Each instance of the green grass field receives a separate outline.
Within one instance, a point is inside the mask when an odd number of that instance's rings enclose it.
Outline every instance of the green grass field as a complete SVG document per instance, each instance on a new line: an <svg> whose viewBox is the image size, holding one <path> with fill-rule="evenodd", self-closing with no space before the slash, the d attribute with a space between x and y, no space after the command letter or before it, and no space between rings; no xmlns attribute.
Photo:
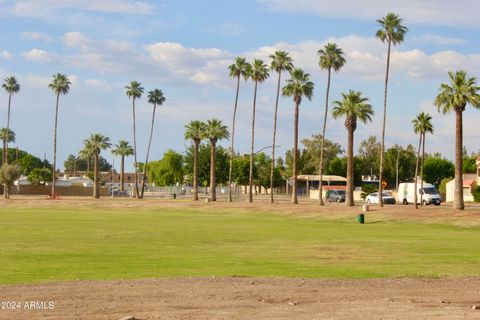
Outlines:
<svg viewBox="0 0 480 320"><path fill-rule="evenodd" d="M191 209L158 209L150 208L116 209L87 208L77 209L60 208L24 209L0 209L0 283L26 283L58 280L147 278L154 277L226 276L352 278L419 276L423 277L480 275L480 227L472 228L392 221L360 225L354 219L335 221L311 218L295 218L273 214L236 212L232 211L212 213Z"/></svg>

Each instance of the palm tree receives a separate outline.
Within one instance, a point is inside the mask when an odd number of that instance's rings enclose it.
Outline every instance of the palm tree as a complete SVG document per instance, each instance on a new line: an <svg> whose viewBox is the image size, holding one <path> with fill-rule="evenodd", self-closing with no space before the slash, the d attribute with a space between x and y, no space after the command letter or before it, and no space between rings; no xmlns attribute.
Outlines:
<svg viewBox="0 0 480 320"><path fill-rule="evenodd" d="M387 102L388 82L390 62L391 45L397 45L404 41L404 36L408 30L405 26L402 25L403 20L397 15L393 13L389 13L383 18L377 20L381 28L377 31L376 36L378 38L384 43L386 42L388 47L387 52L387 56L384 91L384 103L382 131L380 159L379 182L379 194L381 195L383 191L382 181L383 179L384 154L385 146L384 144L385 136ZM383 206L383 199L380 195L379 199L380 201L380 206Z"/></svg>
<svg viewBox="0 0 480 320"><path fill-rule="evenodd" d="M421 189L423 189L423 171L425 152L425 144L426 132L433 133L433 126L431 122L432 118L429 114L422 112L412 121L414 128L414 132L420 136L419 143L419 147L417 153L417 159L415 172L414 193L414 205L416 210L418 208L417 199L417 192L418 176L418 172L420 157L420 152L423 141L423 149L421 158L422 160L420 178L421 176ZM422 203L422 198L419 202Z"/></svg>
<svg viewBox="0 0 480 320"><path fill-rule="evenodd" d="M251 142L250 162L249 173L249 202L253 202L252 185L253 187L253 175L254 153L254 146L255 124L256 104L256 100L258 83L262 83L267 79L269 75L268 66L260 59L254 59L253 63L249 69L249 74L250 78L254 81L254 94L252 114L252 119Z"/></svg>
<svg viewBox="0 0 480 320"><path fill-rule="evenodd" d="M120 191L124 191L124 169L125 157L133 155L135 153L131 145L130 147L129 142L122 140L121 139L112 151L113 155L122 157L121 158L121 164L120 185Z"/></svg>
<svg viewBox="0 0 480 320"><path fill-rule="evenodd" d="M215 119L207 120L204 133L204 137L210 140L211 147L210 164L210 201L216 201L216 177L215 173L216 151L216 144L219 140L228 139L229 135L228 128L223 124L221 120Z"/></svg>
<svg viewBox="0 0 480 320"><path fill-rule="evenodd" d="M144 91L144 89L139 82L135 81L131 81L129 86L125 86L126 91L126 95L130 98L132 98L133 122L133 137L134 159L134 168L135 172L134 179L135 186L134 187L134 197L139 197L138 178L138 169L136 141L136 118L135 105L135 101L141 97Z"/></svg>
<svg viewBox="0 0 480 320"><path fill-rule="evenodd" d="M333 116L335 119L345 115L345 127L348 133L347 158L347 179L346 206L354 206L354 198L353 193L354 185L353 166L354 168L353 159L354 133L357 127L357 121L359 120L365 124L369 121L371 121L374 114L372 107L368 102L368 98L362 96L362 92L350 90L348 94L342 93L342 101L334 101ZM380 198L382 197L380 193Z"/></svg>
<svg viewBox="0 0 480 320"><path fill-rule="evenodd" d="M230 151L229 170L228 193L228 201L231 202L232 200L232 172L234 152L234 139L235 135L236 113L237 109L239 92L240 82L240 78L243 76L244 80L248 80L250 64L246 62L245 58L239 57L235 57L235 63L228 67L230 77L238 78L237 79L236 93L233 114L232 125L231 146ZM198 194L196 199L198 201Z"/></svg>
<svg viewBox="0 0 480 320"><path fill-rule="evenodd" d="M325 106L323 128L321 138L320 152L319 179L319 201L320 205L324 205L322 194L323 192L323 187L322 183L323 177L323 169L324 147L327 120L328 112L329 96L331 77L331 73L332 69L336 72L345 65L346 61L344 57L344 53L342 49L338 47L335 43L327 43L323 49L318 50L319 60L319 65L321 69L327 70L328 73Z"/></svg>
<svg viewBox="0 0 480 320"><path fill-rule="evenodd" d="M184 136L186 140L192 140L194 145L194 161L193 184L193 200L198 201L198 162L199 146L202 140L205 135L206 128L206 124L201 121L191 121L188 125L184 125L186 130Z"/></svg>
<svg viewBox="0 0 480 320"><path fill-rule="evenodd" d="M456 73L448 72L451 84L441 84L440 91L435 100L435 104L439 110L445 114L454 111L456 115L455 150L455 184L454 209L464 210L463 189L463 170L462 166L463 156L463 113L468 103L475 108L480 108L480 97L479 93L480 87L477 85L475 77L468 78L465 71L457 71Z"/></svg>
<svg viewBox="0 0 480 320"><path fill-rule="evenodd" d="M310 100L313 96L314 83L310 81L310 74L306 73L302 70L297 68L291 72L291 78L286 81L288 83L282 89L282 94L285 96L292 97L295 104L294 129L294 137L292 175L292 203L296 204L298 203L297 192L297 168L298 146L298 130L299 106L303 97L305 97Z"/></svg>
<svg viewBox="0 0 480 320"><path fill-rule="evenodd" d="M8 103L7 124L6 128L7 130L6 143L4 149L8 151L8 144L9 140L8 135L10 127L11 102L12 95L19 92L20 88L20 86L14 76L10 76L5 79L3 85L2 83L2 87L5 89L9 96ZM4 153L4 158L3 160L5 164L6 163L8 162L8 157L5 157L5 155L8 153Z"/></svg>
<svg viewBox="0 0 480 320"><path fill-rule="evenodd" d="M55 110L54 131L53 161L52 174L52 199L55 195L56 169L56 159L57 137L58 114L59 100L60 94L66 95L69 92L71 83L67 76L64 74L58 73L53 76L52 82L48 86L56 95L56 106Z"/></svg>
<svg viewBox="0 0 480 320"><path fill-rule="evenodd" d="M81 160L82 159L86 161L86 170L87 176L89 175L90 171L90 167L91 159L93 155L93 149L88 141L84 142L84 147L83 149L79 151L78 156Z"/></svg>
<svg viewBox="0 0 480 320"><path fill-rule="evenodd" d="M277 119L278 107L280 92L281 77L282 71L291 71L293 68L293 59L290 57L288 52L282 51L277 51L268 57L271 59L270 69L278 73L277 87L275 108L274 115L273 139L272 144L271 170L270 171L270 203L274 203L273 188L273 182L275 166L275 157L276 135Z"/></svg>
<svg viewBox="0 0 480 320"><path fill-rule="evenodd" d="M100 197L99 184L99 159L101 150L107 149L111 147L110 139L107 137L99 133L96 133L91 135L88 139L84 141L85 145L89 145L93 149L94 159L94 182L93 197L97 199Z"/></svg>
<svg viewBox="0 0 480 320"><path fill-rule="evenodd" d="M166 99L163 95L163 94L162 90L158 89L154 89L153 91L148 92L148 102L152 104L153 104L153 109L151 127L149 141L147 151L146 160L144 166L141 191L140 198L143 198L144 193L144 189L146 181L146 174L149 156L151 144L153 133L155 118L155 114L157 105L162 106Z"/></svg>
<svg viewBox="0 0 480 320"><path fill-rule="evenodd" d="M3 144L2 153L2 165L6 163L8 163L8 143L11 142L15 142L16 137L15 133L11 130L6 128L1 128L0 131L0 140L1 138Z"/></svg>

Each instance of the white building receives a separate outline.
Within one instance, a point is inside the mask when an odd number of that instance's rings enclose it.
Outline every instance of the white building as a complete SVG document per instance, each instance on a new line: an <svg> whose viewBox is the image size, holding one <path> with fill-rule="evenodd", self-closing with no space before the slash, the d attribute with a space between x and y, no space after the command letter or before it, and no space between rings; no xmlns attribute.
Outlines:
<svg viewBox="0 0 480 320"><path fill-rule="evenodd" d="M463 174L463 187L464 201L474 201L473 194L474 189L478 186L480 186L480 156L476 161L477 169L477 173L469 174ZM455 182L454 178L447 183L446 188L446 202L453 202L454 198Z"/></svg>

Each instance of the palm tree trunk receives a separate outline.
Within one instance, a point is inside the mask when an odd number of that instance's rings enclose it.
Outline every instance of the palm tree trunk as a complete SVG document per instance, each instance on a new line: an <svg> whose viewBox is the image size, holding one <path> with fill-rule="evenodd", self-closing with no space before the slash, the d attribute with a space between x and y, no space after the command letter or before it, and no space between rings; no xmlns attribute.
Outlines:
<svg viewBox="0 0 480 320"><path fill-rule="evenodd" d="M136 122L135 101L135 97L132 98L133 106L133 133L134 153L134 195L132 196L139 198L139 194L138 177L138 164L137 159L136 138Z"/></svg>
<svg viewBox="0 0 480 320"><path fill-rule="evenodd" d="M414 205L415 209L418 209L417 198L418 197L417 192L418 178L418 174L420 158L420 151L422 143L422 134L420 134L418 150L417 151L417 156L415 172L414 187Z"/></svg>
<svg viewBox="0 0 480 320"><path fill-rule="evenodd" d="M212 141L211 140L211 145L210 174L210 198L211 202L216 201L216 179L215 172L216 152L216 143Z"/></svg>
<svg viewBox="0 0 480 320"><path fill-rule="evenodd" d="M144 166L142 181L141 194L141 198L143 198L144 194L145 185L146 181L146 175L147 167L149 156L151 145L153 133L155 118L156 107L156 103L154 103L154 105L152 117L150 134L149 141L148 145L147 150L146 160Z"/></svg>
<svg viewBox="0 0 480 320"><path fill-rule="evenodd" d="M194 167L193 186L193 200L198 201L198 159L199 147L199 143L198 141L194 141Z"/></svg>
<svg viewBox="0 0 480 320"><path fill-rule="evenodd" d="M381 207L383 207L383 200L382 196L383 191L383 187L382 183L383 179L384 155L385 145L384 143L385 139L386 117L387 107L388 82L389 74L390 55L391 49L391 41L388 42L387 60L385 77L384 100L384 109L382 129L381 145L380 158L379 182L379 202Z"/></svg>
<svg viewBox="0 0 480 320"><path fill-rule="evenodd" d="M58 116L58 112L59 98L60 92L57 92L56 105L55 117L54 126L54 143L53 158L52 179L52 193L51 195L53 199L55 195L56 174L56 158L57 138L57 132Z"/></svg>
<svg viewBox="0 0 480 320"><path fill-rule="evenodd" d="M252 192L253 182L253 173L254 151L254 145L255 123L256 104L257 86L258 82L256 81L255 80L254 95L253 106L252 115L252 119L251 140L251 148L250 157L249 178L249 203L253 202L253 196Z"/></svg>
<svg viewBox="0 0 480 320"><path fill-rule="evenodd" d="M297 189L297 163L298 141L298 131L299 109L299 98L295 96L295 105L294 128L294 138L293 153L293 157L292 184L292 194L291 203L294 204L298 204Z"/></svg>
<svg viewBox="0 0 480 320"><path fill-rule="evenodd" d="M423 190L424 180L423 174L425 158L425 142L426 136L425 132L422 133L423 139L422 146L422 150L421 165L420 170L421 186L421 190ZM420 203L422 207L423 205L423 191L420 195Z"/></svg>
<svg viewBox="0 0 480 320"><path fill-rule="evenodd" d="M348 129L348 134L347 157L347 172L346 201L345 201L347 206L354 206L354 200L353 191L354 187L353 164L353 152L354 136L354 132L352 129Z"/></svg>
<svg viewBox="0 0 480 320"><path fill-rule="evenodd" d="M124 163L125 157L123 154L121 157L121 167L120 184L120 191L124 192Z"/></svg>
<svg viewBox="0 0 480 320"><path fill-rule="evenodd" d="M455 188L453 208L459 210L464 210L463 187L463 170L462 166L463 156L463 116L462 111L456 111L456 132L455 155Z"/></svg>
<svg viewBox="0 0 480 320"><path fill-rule="evenodd" d="M9 128L11 104L11 93L9 93L8 107L7 122L6 140L5 147L5 158L4 163L8 163L8 151L9 135Z"/></svg>
<svg viewBox="0 0 480 320"><path fill-rule="evenodd" d="M273 190L274 186L274 181L275 159L276 137L277 120L278 108L278 106L280 93L281 77L281 69L278 73L277 90L275 107L274 118L273 136L272 145L271 167L270 176L270 203L274 203L274 194Z"/></svg>
<svg viewBox="0 0 480 320"><path fill-rule="evenodd" d="M96 199L100 198L99 197L99 150L95 150L94 153L94 188L93 197Z"/></svg>
<svg viewBox="0 0 480 320"><path fill-rule="evenodd" d="M236 121L236 116L238 101L239 91L240 79L240 75L238 75L237 80L237 84L235 101L234 108L232 123L231 147L230 149L229 170L228 191L228 202L232 202L232 177L234 150L235 127Z"/></svg>
<svg viewBox="0 0 480 320"><path fill-rule="evenodd" d="M3 146L2 151L2 165L6 163L5 159L7 154L6 151L6 137L3 137L2 142Z"/></svg>
<svg viewBox="0 0 480 320"><path fill-rule="evenodd" d="M322 194L323 194L323 186L322 182L323 178L323 169L324 163L323 165L324 155L324 144L325 140L326 128L328 112L328 108L329 94L330 88L331 72L331 68L328 68L328 78L327 82L326 99L325 103L324 120L322 133L321 140L320 161L319 170L319 203L320 205L324 205Z"/></svg>

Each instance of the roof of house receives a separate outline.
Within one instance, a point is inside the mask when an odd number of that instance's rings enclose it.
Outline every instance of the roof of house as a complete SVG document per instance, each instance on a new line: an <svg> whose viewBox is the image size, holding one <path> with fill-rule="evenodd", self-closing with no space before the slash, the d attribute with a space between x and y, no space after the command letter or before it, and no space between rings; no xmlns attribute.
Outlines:
<svg viewBox="0 0 480 320"><path fill-rule="evenodd" d="M469 179L464 179L463 181L463 185L464 189L466 187L471 187L474 182L476 181L476 179L472 179L468 178Z"/></svg>

